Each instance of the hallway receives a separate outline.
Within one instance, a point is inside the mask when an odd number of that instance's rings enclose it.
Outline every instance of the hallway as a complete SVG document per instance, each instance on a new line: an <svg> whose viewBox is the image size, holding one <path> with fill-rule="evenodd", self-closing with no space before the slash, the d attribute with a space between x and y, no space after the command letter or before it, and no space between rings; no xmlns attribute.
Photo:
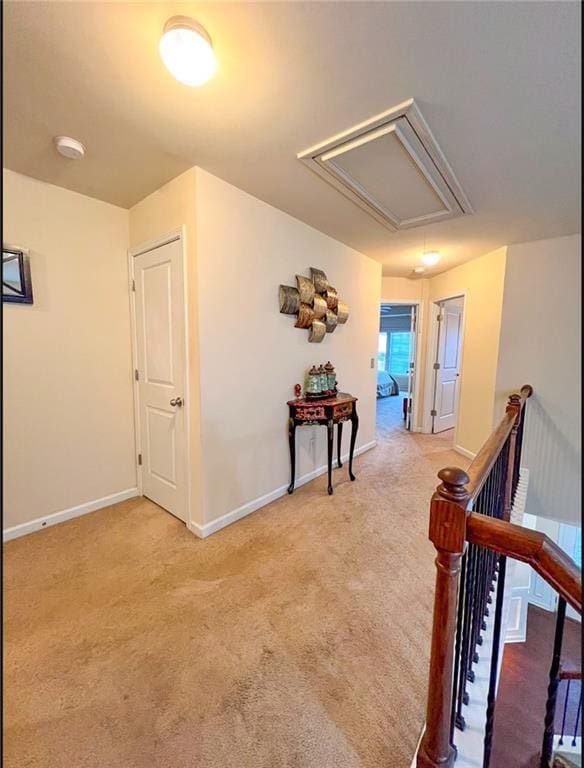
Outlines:
<svg viewBox="0 0 584 768"><path fill-rule="evenodd" d="M9 768L72 768L292 768L408 768L424 719L434 574L433 549L427 538L428 505L438 469L447 464L467 462L449 450L445 437L410 434L397 430L356 461L357 482L349 482L345 469L335 471L335 495L328 497L324 476L201 542L176 520L144 498L137 498L5 544L5 760Z"/></svg>
<svg viewBox="0 0 584 768"><path fill-rule="evenodd" d="M390 396L376 399L376 426L378 439L381 437L385 438L390 437L392 433L396 432L407 433L403 416L403 401L407 394L401 393L398 395Z"/></svg>

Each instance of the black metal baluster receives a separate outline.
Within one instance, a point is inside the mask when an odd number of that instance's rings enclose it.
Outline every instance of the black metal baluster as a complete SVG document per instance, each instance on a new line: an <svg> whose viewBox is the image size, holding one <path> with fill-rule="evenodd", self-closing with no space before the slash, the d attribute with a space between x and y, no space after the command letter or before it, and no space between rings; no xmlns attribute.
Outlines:
<svg viewBox="0 0 584 768"><path fill-rule="evenodd" d="M481 586L482 568L484 556L484 551L482 547L477 547L475 576L472 588L472 602L471 619L470 636L467 661L466 677L469 682L474 682L475 676L472 667L476 644L477 628L480 624L480 618L482 615L482 606L480 601L481 595Z"/></svg>
<svg viewBox="0 0 584 768"><path fill-rule="evenodd" d="M500 463L498 481L498 492L497 507L495 513L495 517L502 520L504 512L505 492L506 486L507 472L509 457L509 437L503 447L500 457Z"/></svg>
<svg viewBox="0 0 584 768"><path fill-rule="evenodd" d="M488 768L492 749L494 720L498 667L501 639L501 630L506 567L506 556L499 556L499 577L495 609L489 683L485 729L483 761L483 768Z"/></svg>
<svg viewBox="0 0 584 768"><path fill-rule="evenodd" d="M562 720L561 731L559 741L559 745L563 745L563 738L565 730L565 726L567 714L570 685L571 681L568 678L567 683L566 693L564 703L564 708Z"/></svg>
<svg viewBox="0 0 584 768"><path fill-rule="evenodd" d="M572 743L571 741L571 746L574 747L576 746L576 741L578 728L578 724L580 717L582 702L582 689L581 689L575 722Z"/></svg>
<svg viewBox="0 0 584 768"><path fill-rule="evenodd" d="M473 618L471 648L469 656L469 678L473 683L474 679L474 673L472 669L472 664L478 662L478 657L477 646L481 644L482 640L480 633L482 628L483 622L484 611L486 604L486 585L488 552L481 547L479 557L479 564L476 583L476 592L475 609L473 613ZM492 476L490 473L477 498L478 511L482 514L488 515L489 507L489 501L492 490Z"/></svg>
<svg viewBox="0 0 584 768"><path fill-rule="evenodd" d="M460 681L459 681L461 662L461 649L465 606L468 554L468 548L463 555L461 563L461 570L459 582L459 587L457 613L457 619L453 679L452 706L450 732L450 743L454 748L454 729L457 724L458 706L458 699L460 688Z"/></svg>
<svg viewBox="0 0 584 768"><path fill-rule="evenodd" d="M478 640L481 629L481 625L480 618L484 609L485 601L486 566L487 564L487 550L481 547L480 554L480 565L479 578L477 586L478 591L477 612L475 618L471 652L471 671L473 664L478 664L479 659L479 655L477 651ZM473 683L474 681L474 672L473 674Z"/></svg>
<svg viewBox="0 0 584 768"><path fill-rule="evenodd" d="M561 596L558 601L556 624L552 660L550 668L544 725L544 731L540 767L545 768L550 768L553 751L554 725L557 694L559 681L560 660L566 609L566 602Z"/></svg>
<svg viewBox="0 0 584 768"><path fill-rule="evenodd" d="M515 451L512 484L512 504L514 501L516 492L519 481L522 447L526 411L525 404L524 403L519 413L519 421L516 436Z"/></svg>
<svg viewBox="0 0 584 768"><path fill-rule="evenodd" d="M468 704L468 695L466 691L466 678L471 618L472 588L475 568L476 552L476 546L469 543L466 554L467 560L465 584L464 609L460 662L459 683L455 720L455 724L460 730L464 730L465 725L464 718L462 714L462 704Z"/></svg>

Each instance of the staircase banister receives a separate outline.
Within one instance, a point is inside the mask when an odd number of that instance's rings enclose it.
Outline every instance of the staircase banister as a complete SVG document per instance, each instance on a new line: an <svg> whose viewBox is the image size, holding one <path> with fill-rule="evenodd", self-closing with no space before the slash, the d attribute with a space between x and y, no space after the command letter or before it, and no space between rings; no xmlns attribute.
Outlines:
<svg viewBox="0 0 584 768"><path fill-rule="evenodd" d="M563 550L545 534L515 524L470 512L466 520L466 537L469 542L494 550L504 555L527 563L549 584L580 614L582 613L582 589L581 570Z"/></svg>
<svg viewBox="0 0 584 768"><path fill-rule="evenodd" d="M516 412L507 412L497 427L487 440L479 451L466 471L469 477L469 481L466 486L466 489L470 502L474 501L478 495L488 475L500 452L503 445L509 436L516 422Z"/></svg>
<svg viewBox="0 0 584 768"><path fill-rule="evenodd" d="M522 408L526 401L533 393L533 387L529 385L522 385L519 394L511 395L506 409L506 413L477 454L467 470L469 478L466 488L470 502L474 501L481 489L504 444L517 422Z"/></svg>

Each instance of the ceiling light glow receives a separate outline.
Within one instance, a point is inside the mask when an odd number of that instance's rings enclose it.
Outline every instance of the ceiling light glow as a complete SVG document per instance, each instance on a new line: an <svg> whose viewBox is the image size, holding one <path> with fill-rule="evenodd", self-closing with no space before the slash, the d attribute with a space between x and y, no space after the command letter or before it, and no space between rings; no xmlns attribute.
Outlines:
<svg viewBox="0 0 584 768"><path fill-rule="evenodd" d="M414 273L419 274L421 274L425 272L426 271L425 267L421 266L419 266L413 269Z"/></svg>
<svg viewBox="0 0 584 768"><path fill-rule="evenodd" d="M438 263L441 257L439 252L433 251L431 252L427 252L422 255L421 259L422 263L428 266L433 266Z"/></svg>
<svg viewBox="0 0 584 768"><path fill-rule="evenodd" d="M199 86L208 81L216 71L217 62L210 37L204 28L193 19L185 16L174 16L166 22L159 47L161 57L166 67L179 82L189 86Z"/></svg>

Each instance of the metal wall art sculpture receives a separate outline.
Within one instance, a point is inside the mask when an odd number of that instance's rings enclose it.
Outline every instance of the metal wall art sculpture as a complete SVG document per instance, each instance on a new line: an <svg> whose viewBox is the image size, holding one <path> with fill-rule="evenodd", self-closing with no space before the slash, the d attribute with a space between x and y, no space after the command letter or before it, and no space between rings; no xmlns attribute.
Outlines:
<svg viewBox="0 0 584 768"><path fill-rule="evenodd" d="M349 315L349 308L338 296L337 290L329 284L326 274L321 270L311 267L311 278L296 274L297 287L279 285L279 296L280 312L284 314L296 315L295 327L309 330L309 342L317 343L322 341L327 333L333 333L338 324L343 324L347 322Z"/></svg>

